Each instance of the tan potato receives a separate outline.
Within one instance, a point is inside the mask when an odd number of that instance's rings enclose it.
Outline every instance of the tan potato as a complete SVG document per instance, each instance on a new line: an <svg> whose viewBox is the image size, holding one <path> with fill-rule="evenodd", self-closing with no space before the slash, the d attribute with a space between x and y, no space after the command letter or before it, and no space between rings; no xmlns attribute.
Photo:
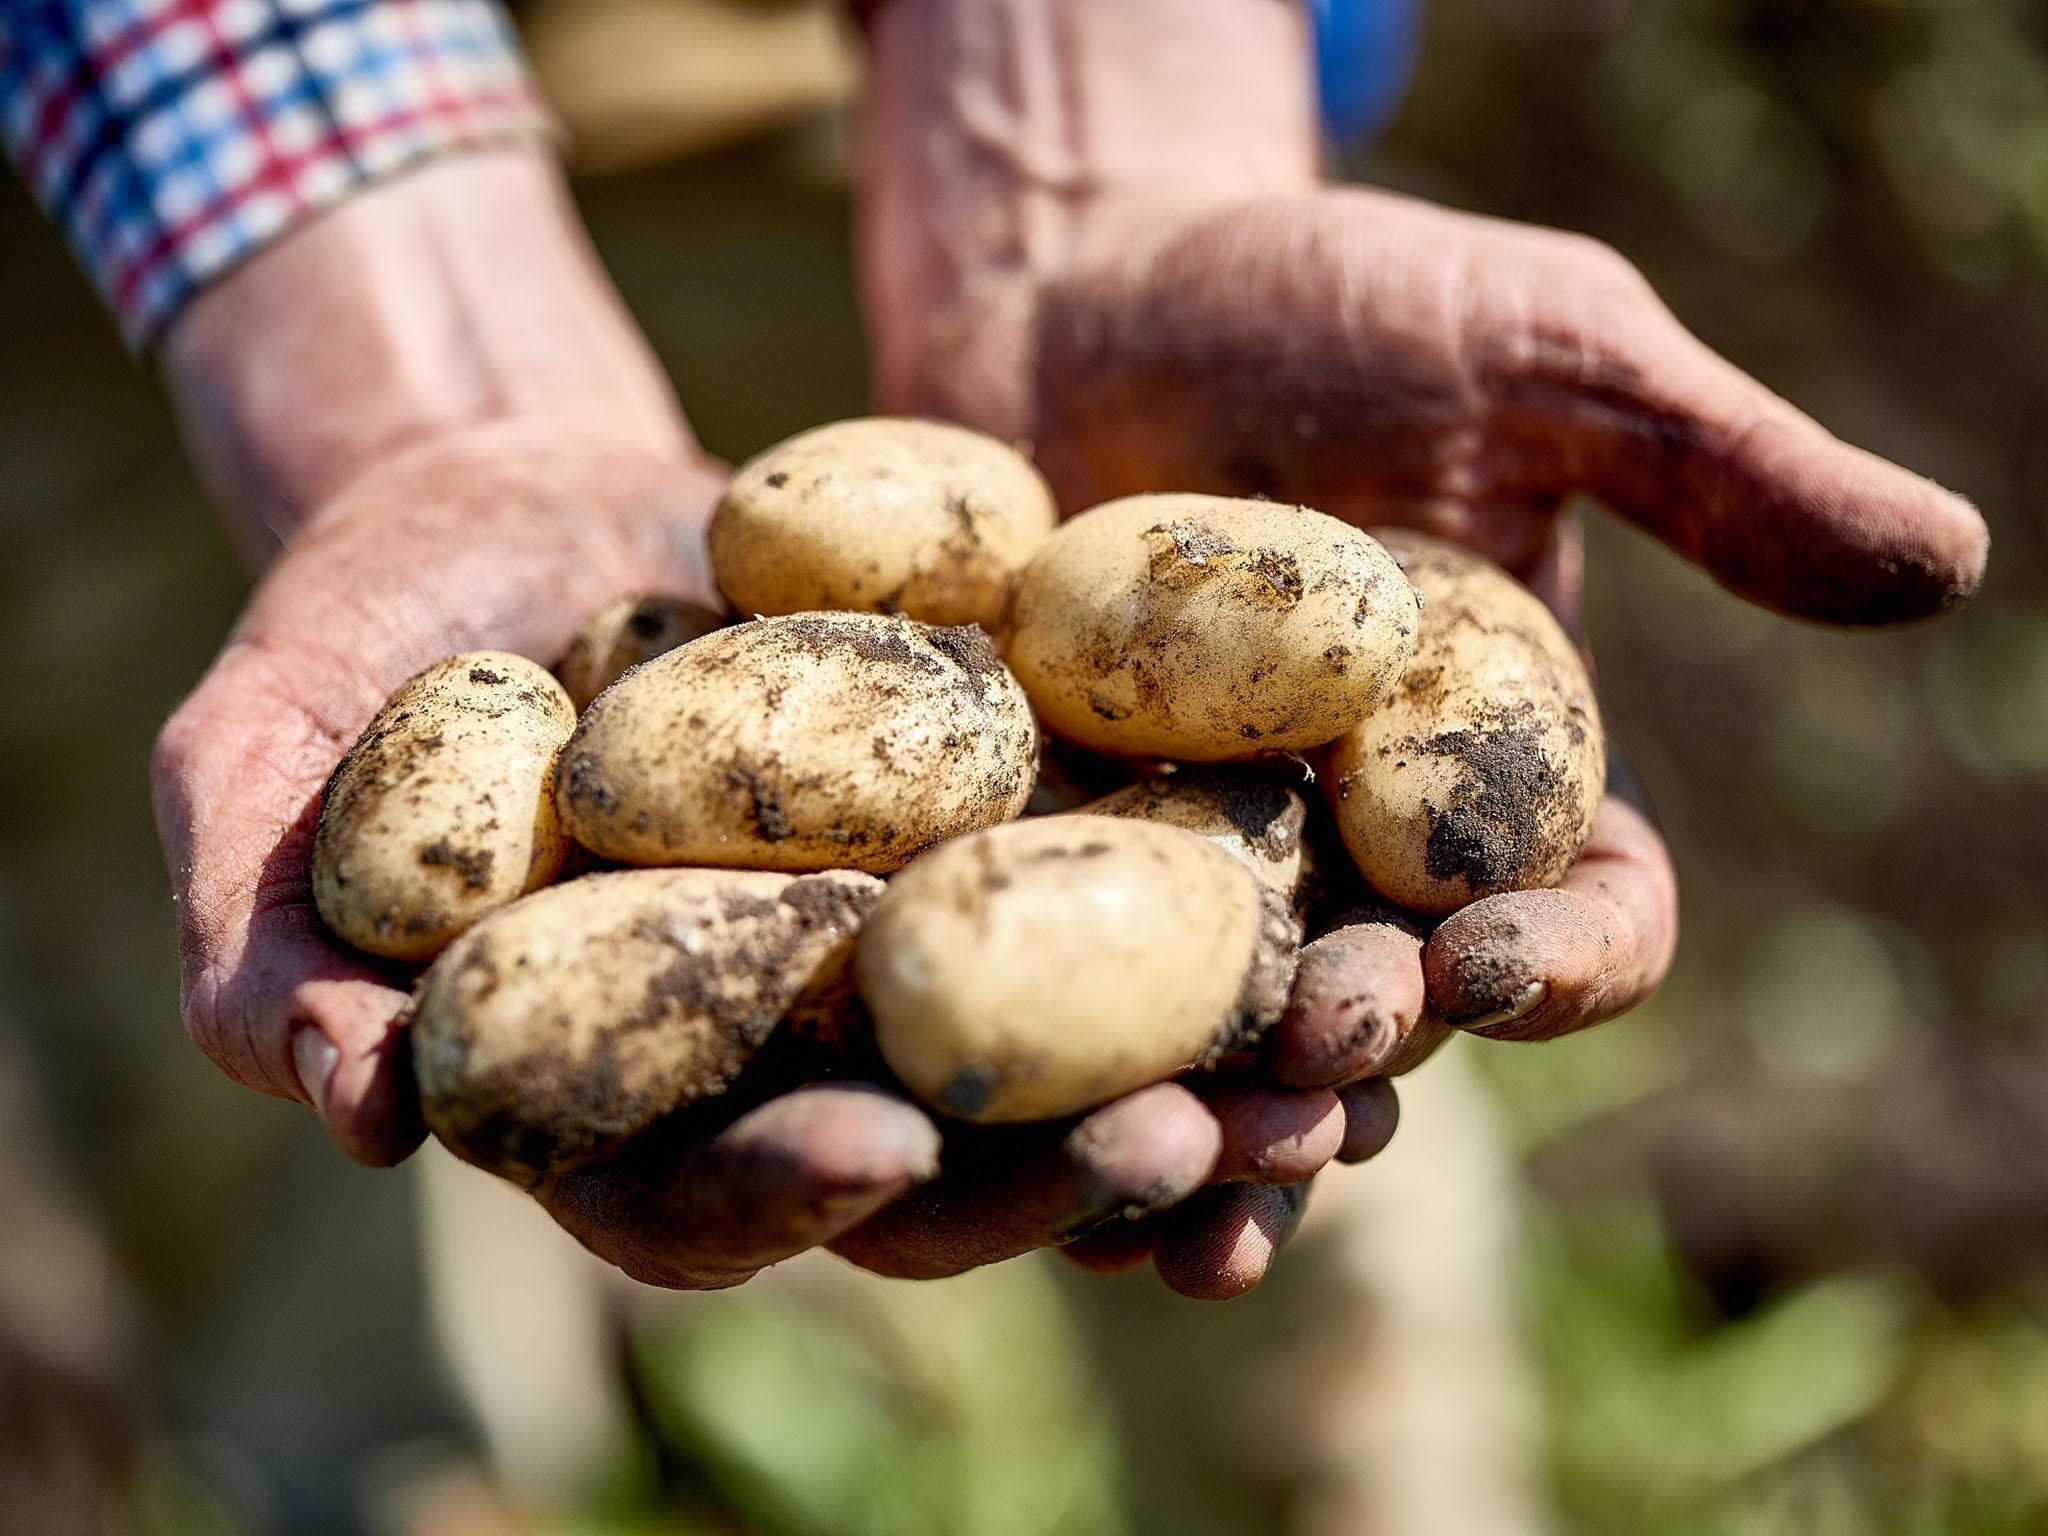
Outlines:
<svg viewBox="0 0 2048 1536"><path fill-rule="evenodd" d="M575 725L575 710L555 678L534 662L505 652L476 652L450 658L419 673L394 694L342 760L324 789L313 851L313 889L318 912L334 934L366 953L410 962L428 960L478 919L555 878L570 847L555 813L553 777L556 755Z"/></svg>
<svg viewBox="0 0 2048 1536"><path fill-rule="evenodd" d="M1490 893L1554 885L1583 849L1605 787L1605 739L1591 683L1577 650L1543 603L1493 562L1445 541L1404 529L1378 531L1424 599L1417 651L1392 699L1333 747L1328 781L1341 834L1361 873L1387 898L1418 913L1441 916Z"/></svg>
<svg viewBox="0 0 2048 1536"><path fill-rule="evenodd" d="M1257 771L1231 767L1193 767L1151 776L1078 808L1078 813L1159 822L1189 830L1240 858L1263 883L1298 909L1312 872L1312 848L1306 830L1308 803L1295 787Z"/></svg>
<svg viewBox="0 0 2048 1536"><path fill-rule="evenodd" d="M1190 761L1220 761L1321 746L1358 723L1386 696L1413 649L1416 598L1390 557L1366 534L1308 508L1203 495L1177 494L1124 498L1087 511L1060 528L1027 567L1013 605L1005 656L1050 729L1098 751Z"/></svg>
<svg viewBox="0 0 2048 1536"><path fill-rule="evenodd" d="M894 880L863 929L854 971L884 1060L910 1090L950 1115L981 1122L1029 1121L1079 1113L1238 1048L1277 1018L1284 1005L1299 933L1279 896L1263 887L1237 858L1189 831L1152 822L1077 815L1036 819L977 833L928 852Z"/></svg>
<svg viewBox="0 0 2048 1536"><path fill-rule="evenodd" d="M953 425L901 417L841 421L799 434L751 459L736 472L708 527L709 550L719 586L739 614L774 615L824 609L895 613L938 625L977 623L994 632L1003 622L1017 574L1054 527L1057 513L1049 487L1028 460L996 438Z"/></svg>
<svg viewBox="0 0 2048 1536"><path fill-rule="evenodd" d="M523 1182L601 1155L666 1114L722 1091L778 1026L807 1027L808 1015L836 1016L858 1009L848 973L853 937L883 888L873 877L842 871L799 877L753 871L639 870L594 875L530 896L478 924L445 953L420 984L410 1023L414 1064L427 1123L450 1149L475 1164Z"/></svg>
<svg viewBox="0 0 2048 1536"><path fill-rule="evenodd" d="M716 632L637 668L594 701L562 755L556 793L564 825L580 844L603 857L633 865L688 864L796 870L842 867L887 873L937 841L1017 816L1032 790L1038 732L1024 695L978 627L931 628L902 618L850 613L810 613L754 621Z"/></svg>
<svg viewBox="0 0 2048 1536"><path fill-rule="evenodd" d="M721 627L725 619L709 608L672 596L626 594L599 608L582 624L554 671L580 714L599 693L629 669Z"/></svg>

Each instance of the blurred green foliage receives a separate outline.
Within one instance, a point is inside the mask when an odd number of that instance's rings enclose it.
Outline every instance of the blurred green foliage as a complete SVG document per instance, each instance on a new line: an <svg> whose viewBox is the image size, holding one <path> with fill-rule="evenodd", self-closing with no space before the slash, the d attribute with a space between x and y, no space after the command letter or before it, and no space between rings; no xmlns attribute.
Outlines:
<svg viewBox="0 0 2048 1536"><path fill-rule="evenodd" d="M1073 1323L1043 1268L1016 1264L996 1275L932 1289L918 1300L915 1329L882 1333L783 1299L717 1298L670 1313L636 1338L635 1360L657 1427L671 1446L697 1460L725 1503L752 1529L790 1536L1123 1536L1114 1436L1096 1386L1072 1344Z"/></svg>

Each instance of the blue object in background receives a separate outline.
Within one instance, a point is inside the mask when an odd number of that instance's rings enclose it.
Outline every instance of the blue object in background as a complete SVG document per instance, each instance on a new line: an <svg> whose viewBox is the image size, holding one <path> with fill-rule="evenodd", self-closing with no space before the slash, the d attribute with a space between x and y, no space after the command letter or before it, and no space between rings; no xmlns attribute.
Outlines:
<svg viewBox="0 0 2048 1536"><path fill-rule="evenodd" d="M1312 0L1311 9L1316 32L1318 84L1324 131L1341 146L1355 145L1376 135L1393 117L1411 80L1419 43L1421 0Z"/></svg>

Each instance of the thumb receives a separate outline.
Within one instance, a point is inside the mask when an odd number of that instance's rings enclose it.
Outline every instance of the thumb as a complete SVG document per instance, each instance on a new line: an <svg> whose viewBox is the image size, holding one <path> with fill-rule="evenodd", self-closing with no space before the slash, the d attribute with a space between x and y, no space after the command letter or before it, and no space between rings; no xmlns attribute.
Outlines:
<svg viewBox="0 0 2048 1536"><path fill-rule="evenodd" d="M1969 502L1896 465L1846 443L1702 345L1631 273L1612 282L1620 301L1588 304L1560 296L1570 321L1537 327L1541 339L1502 380L1496 398L1531 482L1519 488L1532 497L1583 488L1702 567L1735 593L1783 613L1838 624L1883 624L1930 617L1969 597L1981 582L1989 547L1985 523Z"/></svg>
<svg viewBox="0 0 2048 1536"><path fill-rule="evenodd" d="M231 1078L255 1089L310 1104L337 1145L361 1162L384 1165L404 1158L423 1136L399 1014L406 998L390 974L340 950L324 933L312 903L310 859L320 784L339 752L336 735L273 683L262 656L231 648L160 734L152 766L154 798L177 899L183 1013L192 1038Z"/></svg>

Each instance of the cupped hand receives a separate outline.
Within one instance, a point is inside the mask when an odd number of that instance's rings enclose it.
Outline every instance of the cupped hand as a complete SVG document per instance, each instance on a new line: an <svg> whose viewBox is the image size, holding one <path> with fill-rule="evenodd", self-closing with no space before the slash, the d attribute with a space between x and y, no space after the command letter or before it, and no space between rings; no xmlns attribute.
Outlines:
<svg viewBox="0 0 2048 1536"><path fill-rule="evenodd" d="M1224 204L1129 206L1101 219L1035 288L1019 357L933 357L917 376L925 399L901 402L1028 434L1065 507L1160 489L1260 495L1306 503L1355 523L1413 525L1477 548L1531 584L1578 631L1579 539L1564 504L1582 492L1654 535L1742 597L1787 614L1843 625L1887 623L1934 615L1970 595L1982 578L1988 535L1974 508L1937 486L1840 440L1693 339L1623 257L1587 238L1466 215L1371 190L1324 188ZM1395 912L1357 912L1306 947L1291 1009L1269 1038L1268 1065L1283 1084L1337 1089L1346 1117L1340 1157L1369 1157L1392 1133L1395 1100L1383 1078L1414 1066L1456 1029L1505 1039L1549 1039L1615 1016L1648 998L1662 981L1677 942L1676 882L1668 853L1640 805L1610 792L1583 856L1557 888L1483 899L1427 932ZM1219 1295L1255 1282L1295 1209L1273 1196L1219 1186L1183 1208L1159 1267L1178 1288ZM1103 1248L1105 1263L1143 1249L1126 1234Z"/></svg>
<svg viewBox="0 0 2048 1536"><path fill-rule="evenodd" d="M622 591L661 590L708 598L699 531L719 482L707 465L601 440L563 439L532 423L506 422L443 436L376 465L311 514L263 579L219 658L162 731L153 766L155 798L177 898L185 1023L200 1047L236 1082L314 1106L333 1140L358 1161L383 1165L405 1157L423 1136L399 1019L409 975L343 950L322 929L311 900L309 854L321 787L341 754L395 686L422 666L462 649L502 648L551 662L587 611ZM793 1092L691 1142L674 1136L635 1151L596 1198L585 1181L565 1180L538 1193L572 1230L617 1263L668 1283L728 1283L743 1270L825 1241L934 1171L939 1136L923 1113L889 1093L824 1086Z"/></svg>
<svg viewBox="0 0 2048 1536"><path fill-rule="evenodd" d="M1069 505L1165 487L1296 499L1357 523L1418 525L1481 550L1531 583L1577 629L1578 538L1560 509L1583 491L1701 565L1735 593L1778 611L1840 625L1894 622L1932 615L1965 598L1981 580L1988 535L1974 508L1933 484L1838 439L1693 339L1621 256L1586 238L1461 214L1390 194L1334 187L1214 207L1133 209L1097 234L1044 289L1032 331L1039 456ZM1456 914L1423 941L1383 922L1335 932L1309 948L1293 1012L1274 1037L1274 1060L1285 1081L1337 1084L1415 1060L1442 1023L1516 1039L1549 1038L1621 1013L1655 991L1676 945L1676 893L1668 853L1640 810L1610 795L1584 856L1556 890L1495 896Z"/></svg>

